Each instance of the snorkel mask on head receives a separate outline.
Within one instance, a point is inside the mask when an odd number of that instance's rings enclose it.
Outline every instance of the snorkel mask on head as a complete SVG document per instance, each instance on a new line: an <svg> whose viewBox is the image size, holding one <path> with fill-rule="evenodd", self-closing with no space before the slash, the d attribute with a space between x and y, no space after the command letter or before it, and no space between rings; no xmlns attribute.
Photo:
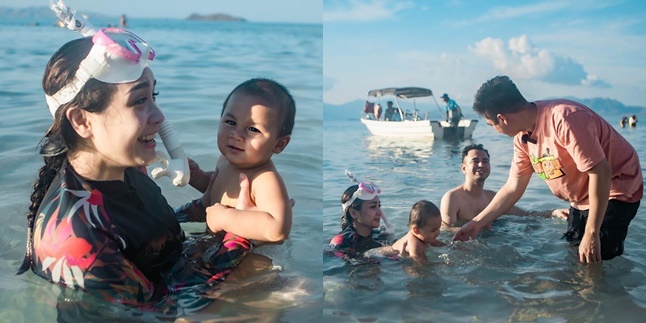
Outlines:
<svg viewBox="0 0 646 323"><path fill-rule="evenodd" d="M357 183L358 188L352 195L350 199L342 204L344 215L348 207L350 207L354 201L358 199L364 201L369 201L373 199L381 193L380 188L376 185L372 183L368 182L363 182L354 177L352 173L348 170L345 170L345 174L349 177L352 182ZM380 231L387 234L394 234L394 228L382 209L381 218L384 222L385 226L380 226Z"/></svg>
<svg viewBox="0 0 646 323"><path fill-rule="evenodd" d="M62 1L62 0L50 2L50 7L61 22L68 28L80 33L85 37L92 36L93 46L86 57L80 64L73 79L56 93L50 96L46 94L46 99L50 112L54 116L61 105L68 103L74 99L88 81L93 78L103 82L113 84L134 82L140 78L145 68L149 66L155 56L154 50L141 38L129 31L119 28L106 28L96 31L91 24L73 11ZM172 159L169 159L164 152L157 151L157 156L163 167L154 168L151 173L152 177L156 179L162 176L169 176L175 186L185 186L190 181L190 171L187 158L168 121L164 119L159 131L160 136Z"/></svg>
<svg viewBox="0 0 646 323"><path fill-rule="evenodd" d="M367 182L358 182L358 189L354 192L349 200L342 204L343 209L344 213L348 207L357 199L364 201L369 201L373 199L381 193L379 187L374 184Z"/></svg>
<svg viewBox="0 0 646 323"><path fill-rule="evenodd" d="M144 70L155 57L155 52L145 41L130 31L118 28L104 28L95 33L92 39L94 45L86 57L81 63L72 81L67 84L52 96L46 95L46 101L53 117L60 106L73 100L87 82L92 78L107 83L115 84L133 82L140 78Z"/></svg>

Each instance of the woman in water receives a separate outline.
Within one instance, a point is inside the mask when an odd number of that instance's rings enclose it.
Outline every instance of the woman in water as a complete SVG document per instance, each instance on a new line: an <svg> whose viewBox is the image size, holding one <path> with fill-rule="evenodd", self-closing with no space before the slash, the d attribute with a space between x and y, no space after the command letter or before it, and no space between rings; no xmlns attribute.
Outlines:
<svg viewBox="0 0 646 323"><path fill-rule="evenodd" d="M337 255L351 257L361 255L367 250L383 246L381 243L372 238L373 229L379 229L382 217L390 232L392 230L392 226L388 221L381 209L381 202L379 197L380 191L379 187L374 184L366 182L359 182L359 184L353 185L346 189L341 198L343 213L341 220L341 232L331 239L330 246Z"/></svg>
<svg viewBox="0 0 646 323"><path fill-rule="evenodd" d="M47 103L54 120L39 146L45 162L34 185L28 216L28 236L26 253L18 275L30 269L46 280L79 290L106 300L138 305L162 303L171 298L165 297L188 287L208 287L223 280L240 261L250 248L238 245L231 247L210 240L202 249L187 240L173 209L169 206L160 189L145 172L145 167L156 160L155 139L165 118L156 104L155 78L149 66L155 55L151 47L139 37L124 29L110 28L98 31L94 36L72 40L60 48L51 58L46 67L42 83Z"/></svg>

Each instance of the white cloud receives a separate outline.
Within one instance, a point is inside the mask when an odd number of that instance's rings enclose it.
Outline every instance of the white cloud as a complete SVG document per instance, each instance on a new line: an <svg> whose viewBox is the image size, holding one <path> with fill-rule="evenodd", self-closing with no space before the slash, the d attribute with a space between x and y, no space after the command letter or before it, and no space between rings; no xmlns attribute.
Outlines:
<svg viewBox="0 0 646 323"><path fill-rule="evenodd" d="M539 80L551 83L573 85L579 85L608 88L609 84L593 75L588 74L580 63L569 57L551 52L545 49L537 48L526 35L511 39L506 47L503 39L486 38L478 42L473 46L469 46L469 50L479 56L489 60L495 70L516 79L531 80Z"/></svg>
<svg viewBox="0 0 646 323"><path fill-rule="evenodd" d="M323 22L342 21L360 21L364 22L369 21L375 21L394 18L399 11L414 7L413 3L409 1L385 1L381 0L371 1L365 1L353 0L346 5L330 5L326 4L324 7L323 18Z"/></svg>

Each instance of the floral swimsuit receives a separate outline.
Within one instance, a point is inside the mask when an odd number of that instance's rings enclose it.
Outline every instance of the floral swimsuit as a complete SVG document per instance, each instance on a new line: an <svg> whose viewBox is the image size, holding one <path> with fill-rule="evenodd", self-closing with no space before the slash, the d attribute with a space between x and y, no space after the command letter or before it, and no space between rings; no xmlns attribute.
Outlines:
<svg viewBox="0 0 646 323"><path fill-rule="evenodd" d="M206 288L225 279L252 247L248 241L229 234L222 243L218 236L207 234L186 239L179 222L187 216L182 213L175 213L161 193L161 189L143 172L134 168L127 168L124 181L87 181L78 176L66 162L51 185L42 202L34 223L33 234L33 256L32 271L50 281L85 291L103 299L137 305L159 302L166 295L178 292L188 287Z"/></svg>

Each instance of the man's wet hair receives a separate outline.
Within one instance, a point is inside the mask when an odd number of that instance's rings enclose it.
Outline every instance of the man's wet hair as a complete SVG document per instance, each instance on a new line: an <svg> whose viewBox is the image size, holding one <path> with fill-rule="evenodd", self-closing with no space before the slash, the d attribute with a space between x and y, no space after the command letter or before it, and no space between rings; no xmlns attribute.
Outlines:
<svg viewBox="0 0 646 323"><path fill-rule="evenodd" d="M468 155L469 151L474 150L478 150L483 151L488 155L486 156L490 158L490 155L487 149L484 148L482 144L471 144L466 146L465 146L462 151L462 161L464 161L464 158Z"/></svg>

